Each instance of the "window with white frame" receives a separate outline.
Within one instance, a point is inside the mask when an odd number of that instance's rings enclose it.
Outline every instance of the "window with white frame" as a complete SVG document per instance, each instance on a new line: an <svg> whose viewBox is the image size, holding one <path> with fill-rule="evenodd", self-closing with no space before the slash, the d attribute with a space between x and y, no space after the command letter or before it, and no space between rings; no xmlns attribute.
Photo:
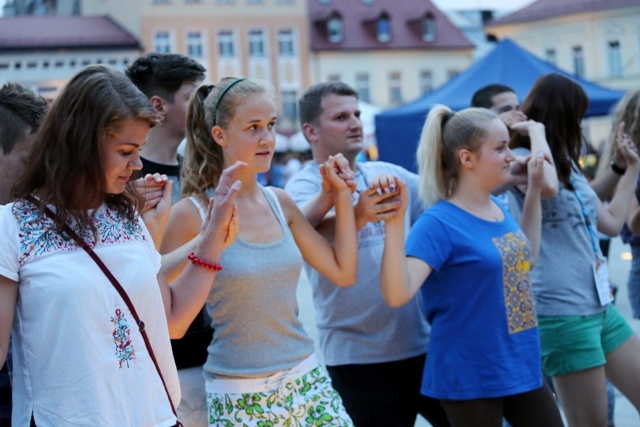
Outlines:
<svg viewBox="0 0 640 427"><path fill-rule="evenodd" d="M294 40L293 31L292 29L280 29L277 34L279 54L281 56L295 56Z"/></svg>
<svg viewBox="0 0 640 427"><path fill-rule="evenodd" d="M171 48L171 37L169 31L158 31L154 34L153 41L154 51L160 53L170 53L172 49Z"/></svg>
<svg viewBox="0 0 640 427"><path fill-rule="evenodd" d="M283 117L294 122L297 120L297 95L295 90L283 90L281 94L282 96L282 111Z"/></svg>
<svg viewBox="0 0 640 427"><path fill-rule="evenodd" d="M203 42L202 33L198 31L189 31L186 36L187 44L187 55L193 58L203 58Z"/></svg>
<svg viewBox="0 0 640 427"><path fill-rule="evenodd" d="M622 64L620 44L618 40L614 40L609 42L607 48L607 55L609 70L609 77L622 77Z"/></svg>
<svg viewBox="0 0 640 427"><path fill-rule="evenodd" d="M383 15L378 18L377 24L377 40L380 42L389 42L391 39L391 32L390 19L388 15Z"/></svg>
<svg viewBox="0 0 640 427"><path fill-rule="evenodd" d="M332 16L327 22L327 28L328 38L329 42L334 43L339 43L343 41L344 35L343 23L340 16Z"/></svg>
<svg viewBox="0 0 640 427"><path fill-rule="evenodd" d="M430 12L422 19L422 38L424 42L434 41L436 38L436 22L434 17Z"/></svg>
<svg viewBox="0 0 640 427"><path fill-rule="evenodd" d="M585 64L584 55L583 51L582 46L574 46L572 49L572 56L573 60L574 74L579 77L584 77L585 73Z"/></svg>
<svg viewBox="0 0 640 427"><path fill-rule="evenodd" d="M401 80L401 76L399 72L391 72L388 77L389 99L391 103L401 103L402 101Z"/></svg>
<svg viewBox="0 0 640 427"><path fill-rule="evenodd" d="M218 32L218 39L219 57L235 57L234 40L233 32L229 30L223 30Z"/></svg>
<svg viewBox="0 0 640 427"><path fill-rule="evenodd" d="M432 74L431 70L423 70L420 72L419 81L420 93L423 95L430 93L433 89L433 81Z"/></svg>
<svg viewBox="0 0 640 427"><path fill-rule="evenodd" d="M248 40L249 44L249 57L265 57L264 44L264 31L259 29L249 30Z"/></svg>
<svg viewBox="0 0 640 427"><path fill-rule="evenodd" d="M359 99L365 102L370 102L370 79L368 73L357 73L356 76L356 83L355 88L358 94Z"/></svg>
<svg viewBox="0 0 640 427"><path fill-rule="evenodd" d="M557 60L556 49L554 48L549 48L545 50L545 60L551 64L555 65L557 64Z"/></svg>

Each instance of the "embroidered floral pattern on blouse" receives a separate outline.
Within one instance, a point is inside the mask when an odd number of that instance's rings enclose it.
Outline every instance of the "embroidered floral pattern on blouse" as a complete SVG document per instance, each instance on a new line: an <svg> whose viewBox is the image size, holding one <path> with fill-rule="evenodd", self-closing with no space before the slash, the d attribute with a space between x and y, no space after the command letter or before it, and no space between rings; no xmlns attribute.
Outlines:
<svg viewBox="0 0 640 427"><path fill-rule="evenodd" d="M128 324L121 309L117 308L115 312L115 316L111 316L111 321L114 325L114 329L112 334L115 345L115 354L118 359L119 368L122 368L124 363L128 369L129 367L129 360L135 363L136 359L135 351L131 342L130 329Z"/></svg>
<svg viewBox="0 0 640 427"><path fill-rule="evenodd" d="M36 205L24 200L19 200L13 206L12 212L18 223L19 231L19 264L23 265L35 256L43 255L58 250L75 250L79 248L73 239L66 240L56 231L54 222L39 211ZM131 222L121 217L113 210L105 207L99 209L93 220L98 233L99 244L109 244L133 241L145 241L146 239L139 221ZM96 244L91 232L81 233L77 224L73 223L69 226L75 231L93 248Z"/></svg>

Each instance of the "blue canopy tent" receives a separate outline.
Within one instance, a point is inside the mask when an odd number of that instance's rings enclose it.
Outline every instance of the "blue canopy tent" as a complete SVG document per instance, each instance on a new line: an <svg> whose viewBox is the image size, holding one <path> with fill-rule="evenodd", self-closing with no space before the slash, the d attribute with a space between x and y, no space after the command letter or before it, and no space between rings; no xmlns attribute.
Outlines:
<svg viewBox="0 0 640 427"><path fill-rule="evenodd" d="M496 45L494 49L473 65L444 85L427 95L415 101L377 115L375 119L376 136L380 160L397 164L413 171L417 170L415 155L418 140L426 117L430 108L437 104L444 104L456 111L468 107L472 96L475 91L488 84L499 83L513 88L519 99L523 100L538 77L545 74L553 72L567 76L580 84L586 92L591 102L586 116L608 115L612 106L622 98L623 92L612 90L578 78L538 58L517 45L509 39L505 39Z"/></svg>

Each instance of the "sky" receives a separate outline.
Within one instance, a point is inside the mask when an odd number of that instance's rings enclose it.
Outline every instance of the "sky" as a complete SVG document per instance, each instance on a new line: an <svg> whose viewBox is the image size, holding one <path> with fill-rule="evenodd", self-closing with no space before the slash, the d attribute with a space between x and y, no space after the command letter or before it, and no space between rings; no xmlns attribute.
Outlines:
<svg viewBox="0 0 640 427"><path fill-rule="evenodd" d="M460 9L488 9L508 11L514 10L533 2L535 0L507 0L509 1L501 0L432 0L436 6L442 9L451 9L455 10ZM0 0L0 17L2 14L2 8L7 0Z"/></svg>

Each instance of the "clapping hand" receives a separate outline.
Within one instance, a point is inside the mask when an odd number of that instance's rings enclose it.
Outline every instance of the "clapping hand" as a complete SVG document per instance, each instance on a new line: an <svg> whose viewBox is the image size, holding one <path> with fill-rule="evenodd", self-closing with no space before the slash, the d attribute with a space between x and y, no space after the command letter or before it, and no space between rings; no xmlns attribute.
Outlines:
<svg viewBox="0 0 640 427"><path fill-rule="evenodd" d="M326 168L332 168L340 179L342 179L350 189L352 193L356 191L357 184L355 180L355 176L347 159L340 153L339 153L334 156L329 156L328 160L322 165L320 165L320 170L322 177L322 187L324 192L328 193L332 191L332 187L326 175Z"/></svg>
<svg viewBox="0 0 640 427"><path fill-rule="evenodd" d="M150 209L155 207L162 199L165 185L168 180L167 175L156 173L154 174L147 174L145 177L137 179L131 183L132 185L138 193L140 193L144 199L144 204L140 211L141 215Z"/></svg>
<svg viewBox="0 0 640 427"><path fill-rule="evenodd" d="M625 123L620 121L617 131L616 138L615 163L617 165L621 168L626 169L628 166L637 164L639 160L638 152L636 146L627 133L625 133Z"/></svg>
<svg viewBox="0 0 640 427"><path fill-rule="evenodd" d="M237 208L235 202L237 194L241 187L241 181L232 179L232 175L239 170L246 167L246 163L240 162L236 162L235 164L224 169L214 192L214 197L210 199L205 218L201 227L201 234L202 238L200 246L206 251L213 249L222 251L234 242L239 232L239 222ZM218 257L214 254L208 259L214 259Z"/></svg>
<svg viewBox="0 0 640 427"><path fill-rule="evenodd" d="M357 205L355 210L358 230L369 222L387 221L395 217L406 210L407 201L406 186L400 179L393 175L381 174L373 179L366 190L360 193Z"/></svg>
<svg viewBox="0 0 640 427"><path fill-rule="evenodd" d="M501 121L509 128L514 130L513 125L520 122L527 121L527 117L522 111L518 110L511 110L503 112L498 114Z"/></svg>

